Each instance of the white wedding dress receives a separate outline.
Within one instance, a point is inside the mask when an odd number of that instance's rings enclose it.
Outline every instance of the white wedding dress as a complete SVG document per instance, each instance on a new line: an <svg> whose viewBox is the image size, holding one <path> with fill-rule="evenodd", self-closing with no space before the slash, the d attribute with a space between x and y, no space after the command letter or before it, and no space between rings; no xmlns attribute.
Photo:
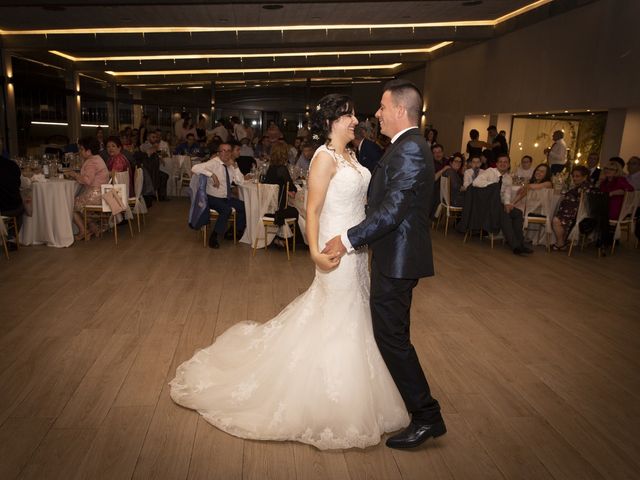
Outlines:
<svg viewBox="0 0 640 480"><path fill-rule="evenodd" d="M316 271L315 278L309 289L298 297L273 319L265 323L241 322L228 329L210 346L196 352L192 358L179 366L175 378L170 382L172 399L182 406L196 410L209 422L223 431L242 438L265 440L291 440L307 443L322 449L364 448L378 443L383 433L398 430L409 424L409 417L402 399L380 355L373 336L369 302L368 253L363 249L344 256L338 268L330 272ZM370 172L353 160L351 164L324 146L317 150L330 153L336 161L337 170L329 185L320 219L319 246L365 218L364 210Z"/></svg>

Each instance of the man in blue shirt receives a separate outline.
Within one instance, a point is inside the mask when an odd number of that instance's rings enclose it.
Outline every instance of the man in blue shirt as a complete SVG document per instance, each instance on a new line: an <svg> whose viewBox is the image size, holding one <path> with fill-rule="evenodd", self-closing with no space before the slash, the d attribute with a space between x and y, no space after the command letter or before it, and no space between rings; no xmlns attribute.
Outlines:
<svg viewBox="0 0 640 480"><path fill-rule="evenodd" d="M180 155L199 156L200 152L200 148L196 141L194 133L189 133L186 137L186 141L180 144L176 147L175 154Z"/></svg>

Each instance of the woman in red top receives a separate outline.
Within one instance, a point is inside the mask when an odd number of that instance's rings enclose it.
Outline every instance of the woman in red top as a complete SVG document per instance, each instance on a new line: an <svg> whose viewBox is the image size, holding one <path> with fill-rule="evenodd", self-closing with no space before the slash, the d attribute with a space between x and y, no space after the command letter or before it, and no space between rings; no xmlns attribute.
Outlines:
<svg viewBox="0 0 640 480"><path fill-rule="evenodd" d="M625 192L631 192L635 190L628 182L623 175L623 171L624 161L618 157L614 157L605 165L600 178L600 183L599 187L600 191L609 194L609 220L618 220L622 206Z"/></svg>
<svg viewBox="0 0 640 480"><path fill-rule="evenodd" d="M123 145L118 136L109 136L106 143L106 148L108 156L106 163L107 167L110 172L121 172L128 171L130 180L129 187L129 196L132 196L134 191L134 172L128 159L123 152Z"/></svg>

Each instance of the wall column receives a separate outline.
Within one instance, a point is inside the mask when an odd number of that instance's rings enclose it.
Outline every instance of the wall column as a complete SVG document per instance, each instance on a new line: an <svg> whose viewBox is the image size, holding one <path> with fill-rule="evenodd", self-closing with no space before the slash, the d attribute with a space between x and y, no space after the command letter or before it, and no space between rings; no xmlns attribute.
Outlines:
<svg viewBox="0 0 640 480"><path fill-rule="evenodd" d="M6 143L2 147L8 151L10 157L19 155L18 148L18 135L16 113L15 93L14 88L13 79L12 58L10 53L5 50L2 50L1 58L2 62L2 76L4 85L3 92L3 128L3 137Z"/></svg>
<svg viewBox="0 0 640 480"><path fill-rule="evenodd" d="M80 85L79 73L76 71L67 71L65 77L65 85L67 92L66 98L67 114L67 120L68 124L67 131L67 135L71 144L76 143L81 135L81 108Z"/></svg>

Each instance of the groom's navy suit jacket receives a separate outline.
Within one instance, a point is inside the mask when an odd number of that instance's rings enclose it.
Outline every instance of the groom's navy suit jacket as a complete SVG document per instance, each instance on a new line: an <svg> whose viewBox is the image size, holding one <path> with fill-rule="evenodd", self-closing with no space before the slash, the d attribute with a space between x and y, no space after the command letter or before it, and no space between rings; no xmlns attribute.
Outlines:
<svg viewBox="0 0 640 480"><path fill-rule="evenodd" d="M414 279L434 275L429 224L429 210L434 188L434 168L432 154L424 138L417 127L405 132L389 147L374 169L370 185L366 217L364 221L348 230L347 235L354 249L368 244L380 271L386 276L393 278Z"/></svg>

